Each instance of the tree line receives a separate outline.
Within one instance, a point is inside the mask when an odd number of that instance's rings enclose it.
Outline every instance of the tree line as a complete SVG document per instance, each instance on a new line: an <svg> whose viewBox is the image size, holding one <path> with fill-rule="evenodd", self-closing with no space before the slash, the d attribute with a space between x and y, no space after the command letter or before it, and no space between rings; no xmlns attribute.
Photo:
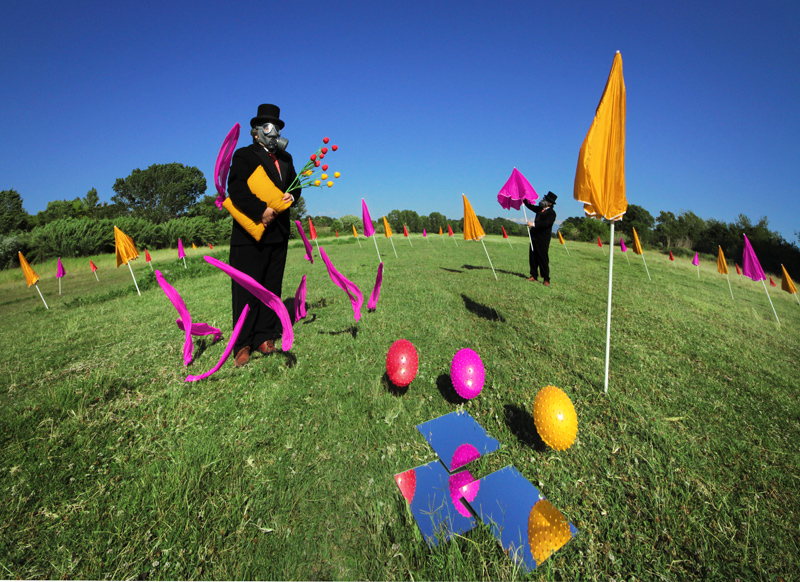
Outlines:
<svg viewBox="0 0 800 582"><path fill-rule="evenodd" d="M206 195L207 181L199 169L176 163L155 164L143 170L134 169L129 176L115 180L110 203L100 203L97 189L91 188L84 197L48 202L46 209L32 216L24 210L22 196L14 189L0 191L0 269L18 264L17 252L22 251L30 260L40 261L59 256L86 256L113 251L113 225L119 226L143 248L154 249L176 247L178 236L187 244L226 244L230 236L232 217L215 207L215 195ZM792 272L800 272L800 250L795 242L788 242L779 233L769 230L766 216L755 222L743 214L730 224L714 219L704 219L689 211L674 213L662 210L656 218L641 206L629 204L626 214L614 229L631 244L634 227L642 244L649 248L685 257L698 252L714 258L720 246L729 261L739 261L742 255L743 233L747 235L765 270L778 274L782 263ZM404 226L412 233L438 234L440 227L444 233L451 227L455 233L463 233L463 218L454 219L437 212L421 216L416 211L394 209L385 216L392 230L402 235ZM582 216L565 219L559 229L567 240L593 241L599 238L608 244L609 224ZM361 216L346 215L341 217L310 216L316 227L342 235L351 234L353 225L361 232ZM526 225L504 218L488 218L478 215L478 219L486 235L501 235L504 229L509 236L527 236ZM305 200L303 196L291 210L292 221L307 217ZM375 228L382 233L383 217L374 221ZM296 230L292 228L291 237L297 237Z"/></svg>

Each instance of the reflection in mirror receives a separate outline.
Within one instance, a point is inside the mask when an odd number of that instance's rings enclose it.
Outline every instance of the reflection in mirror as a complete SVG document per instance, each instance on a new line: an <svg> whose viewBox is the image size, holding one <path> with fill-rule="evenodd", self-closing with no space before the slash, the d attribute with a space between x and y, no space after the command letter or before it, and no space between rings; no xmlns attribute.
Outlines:
<svg viewBox="0 0 800 582"><path fill-rule="evenodd" d="M483 427L468 413L464 411L456 411L421 424L416 427L428 442L447 469L451 472L486 454L493 452L499 448L499 442L488 435Z"/></svg>

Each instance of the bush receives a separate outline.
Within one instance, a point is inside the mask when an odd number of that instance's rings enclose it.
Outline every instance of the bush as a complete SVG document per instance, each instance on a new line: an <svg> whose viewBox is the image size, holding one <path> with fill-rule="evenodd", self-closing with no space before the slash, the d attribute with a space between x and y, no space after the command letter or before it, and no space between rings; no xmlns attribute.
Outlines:
<svg viewBox="0 0 800 582"><path fill-rule="evenodd" d="M5 236L0 236L0 270L19 266L18 252L22 252L26 257L29 253L29 248L27 236L19 234Z"/></svg>

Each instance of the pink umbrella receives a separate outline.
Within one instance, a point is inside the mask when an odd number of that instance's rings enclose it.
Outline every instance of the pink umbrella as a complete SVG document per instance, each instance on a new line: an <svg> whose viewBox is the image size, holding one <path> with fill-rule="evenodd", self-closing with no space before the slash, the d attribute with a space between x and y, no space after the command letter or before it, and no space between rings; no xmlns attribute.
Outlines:
<svg viewBox="0 0 800 582"><path fill-rule="evenodd" d="M187 268L186 266L185 255L186 257L184 250L181 239L179 237L178 244L179 254L179 258L183 259L185 269Z"/></svg>
<svg viewBox="0 0 800 582"><path fill-rule="evenodd" d="M65 271L61 261L60 257L58 258L57 269L57 276L59 283L59 295L61 295L61 281L60 279L65 276Z"/></svg>
<svg viewBox="0 0 800 582"><path fill-rule="evenodd" d="M754 281L761 281L779 325L781 325L764 282L767 278L757 258L749 240L745 234L743 234L744 238L743 260L743 264L742 268L743 274Z"/></svg>
<svg viewBox="0 0 800 582"><path fill-rule="evenodd" d="M498 194L498 201L504 209L508 209L513 208L518 211L522 206L525 217L526 224L528 223L527 214L523 205L523 201L527 201L532 204L537 201L538 195L527 179L515 168L514 168L510 177ZM528 227L529 237L530 240L530 227ZM532 238L530 242L532 250Z"/></svg>
<svg viewBox="0 0 800 582"><path fill-rule="evenodd" d="M368 303L368 310L375 311L381 289L383 268L383 263L380 263L377 274L376 278L376 282Z"/></svg>
<svg viewBox="0 0 800 582"><path fill-rule="evenodd" d="M327 268L330 277L336 285L346 292L351 301L354 313L355 320L358 321L361 315L360 311L363 303L363 296L359 288L337 271L325 253L323 247L320 247L320 254Z"/></svg>
<svg viewBox="0 0 800 582"><path fill-rule="evenodd" d="M306 282L306 275L303 275L301 282L296 292L294 305L295 309L295 323L301 319L306 317L306 295L307 291Z"/></svg>
<svg viewBox="0 0 800 582"><path fill-rule="evenodd" d="M378 253L379 262L383 262L381 260L380 253L378 249L375 234L375 230L366 204L363 198L362 201L362 218L364 233L364 237L372 237L375 244L377 255Z"/></svg>

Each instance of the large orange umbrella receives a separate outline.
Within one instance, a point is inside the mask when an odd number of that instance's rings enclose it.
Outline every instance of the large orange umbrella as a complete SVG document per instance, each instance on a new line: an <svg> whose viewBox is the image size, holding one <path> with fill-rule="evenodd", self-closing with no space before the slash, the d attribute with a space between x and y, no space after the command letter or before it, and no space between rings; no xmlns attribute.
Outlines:
<svg viewBox="0 0 800 582"><path fill-rule="evenodd" d="M139 257L139 254L131 238L121 231L118 227L114 226L116 261L117 268L122 264L128 265L138 294L141 296L137 283L130 264L130 261Z"/></svg>
<svg viewBox="0 0 800 582"><path fill-rule="evenodd" d="M717 268L719 273L725 275L727 280L728 280L729 288L732 300L734 299L730 282L727 264L722 248L719 246L717 261Z"/></svg>
<svg viewBox="0 0 800 582"><path fill-rule="evenodd" d="M490 258L488 252L482 239L485 237L485 233L481 226L479 221L468 200L464 194L462 194L464 207L464 224L463 233L464 239L468 241L473 240L479 240L483 246L496 280L498 279L495 272Z"/></svg>
<svg viewBox="0 0 800 582"><path fill-rule="evenodd" d="M39 293L46 308L49 309L37 284L40 278L35 272L25 258L21 252L18 252L18 256L26 281L28 288L32 285L34 285Z"/></svg>
<svg viewBox="0 0 800 582"><path fill-rule="evenodd" d="M394 253L397 259L396 250L394 246L392 238L393 234L390 226L384 214L383 220L385 232L385 236L389 239L392 245Z"/></svg>
<svg viewBox="0 0 800 582"><path fill-rule="evenodd" d="M610 235L613 242L615 221L620 220L628 208L625 193L625 133L626 99L621 56L617 50L607 82L593 121L580 150L574 185L574 198L584 204L584 210L587 215L608 220L611 224ZM609 277L607 313L604 391L608 391L613 262L613 243L609 255Z"/></svg>
<svg viewBox="0 0 800 582"><path fill-rule="evenodd" d="M781 288L785 291L795 296L800 305L800 298L798 298L797 289L787 271L783 265L781 265L782 269L783 276Z"/></svg>

